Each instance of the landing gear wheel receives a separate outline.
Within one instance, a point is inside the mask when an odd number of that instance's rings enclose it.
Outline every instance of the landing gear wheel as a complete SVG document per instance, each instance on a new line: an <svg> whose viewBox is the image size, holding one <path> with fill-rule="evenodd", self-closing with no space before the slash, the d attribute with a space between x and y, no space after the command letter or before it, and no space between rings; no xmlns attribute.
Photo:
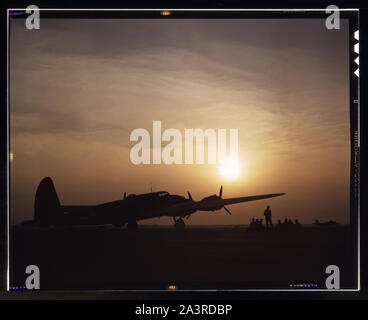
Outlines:
<svg viewBox="0 0 368 320"><path fill-rule="evenodd" d="M138 225L136 221L130 221L132 222L128 222L127 227L129 230L134 230L138 229Z"/></svg>
<svg viewBox="0 0 368 320"><path fill-rule="evenodd" d="M180 218L176 220L174 226L175 229L179 231L184 230L185 228L185 223L183 219L181 218Z"/></svg>

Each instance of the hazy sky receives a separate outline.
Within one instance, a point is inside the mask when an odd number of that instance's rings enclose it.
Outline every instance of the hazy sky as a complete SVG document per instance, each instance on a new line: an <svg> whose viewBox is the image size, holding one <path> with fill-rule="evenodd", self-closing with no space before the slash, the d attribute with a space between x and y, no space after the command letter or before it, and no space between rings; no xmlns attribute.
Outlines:
<svg viewBox="0 0 368 320"><path fill-rule="evenodd" d="M274 219L297 218L303 223L329 219L349 222L349 70L348 23L343 19L340 30L327 30L323 19L273 20L82 20L41 19L41 30L26 30L24 21L12 19L11 23L10 46L10 75L11 147L14 157L11 167L11 204L12 224L32 218L34 194L41 179L47 175L53 178L60 199L63 204L94 204L120 199L124 193L149 193L151 181L154 189L184 195L189 190L195 200L216 193L224 186L224 198L285 191L287 196L230 206L233 215L229 216L223 210L212 213L199 212L191 216L189 224L245 224L253 217L262 217L265 205L271 205ZM152 132L152 120L161 120L163 129L176 128L184 132L184 128L239 128L240 177L230 181L220 175L218 165L133 165L130 161L130 148L135 144L129 141L130 132L136 128L144 128ZM148 224L172 223L171 218L147 220Z"/></svg>

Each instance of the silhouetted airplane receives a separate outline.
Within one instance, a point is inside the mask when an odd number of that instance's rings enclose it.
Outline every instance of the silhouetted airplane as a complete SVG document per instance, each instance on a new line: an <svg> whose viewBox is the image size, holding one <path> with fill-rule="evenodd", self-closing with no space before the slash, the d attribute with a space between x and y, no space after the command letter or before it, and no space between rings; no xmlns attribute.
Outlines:
<svg viewBox="0 0 368 320"><path fill-rule="evenodd" d="M326 222L322 222L322 223L317 220L313 223L317 226L324 227L335 226L339 224L335 221L333 221L331 220Z"/></svg>
<svg viewBox="0 0 368 320"><path fill-rule="evenodd" d="M36 192L34 204L34 221L24 221L21 225L38 225L46 227L52 225L56 226L81 225L101 225L112 224L116 226L123 226L127 223L128 228L135 229L138 227L137 222L139 220L163 216L168 216L173 217L175 229L185 229L185 224L183 218L188 218L194 213L198 211L215 211L224 208L228 214L232 213L224 206L227 205L269 198L284 195L284 193L269 194L235 198L223 199L222 196L223 187L221 185L219 196L215 195L210 196L198 201L194 201L188 191L188 199L182 196L169 194L167 191L160 191L137 195L133 194L129 195L124 194L124 199L95 205L61 205L51 178L47 177L40 182Z"/></svg>

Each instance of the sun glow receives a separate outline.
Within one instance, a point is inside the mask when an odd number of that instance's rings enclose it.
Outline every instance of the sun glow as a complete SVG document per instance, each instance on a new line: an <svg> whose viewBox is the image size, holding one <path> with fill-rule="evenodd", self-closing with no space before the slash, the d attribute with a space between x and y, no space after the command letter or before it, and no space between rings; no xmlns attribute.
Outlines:
<svg viewBox="0 0 368 320"><path fill-rule="evenodd" d="M234 179L238 178L240 173L238 161L237 160L227 159L220 165L220 174L224 177L228 179Z"/></svg>

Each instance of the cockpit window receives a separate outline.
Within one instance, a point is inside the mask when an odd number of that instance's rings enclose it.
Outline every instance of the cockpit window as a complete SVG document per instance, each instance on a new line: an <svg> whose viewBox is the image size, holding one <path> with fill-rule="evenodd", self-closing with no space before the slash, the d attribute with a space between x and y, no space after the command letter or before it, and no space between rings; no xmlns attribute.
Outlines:
<svg viewBox="0 0 368 320"><path fill-rule="evenodd" d="M130 194L126 197L129 198L131 198L136 196L136 194Z"/></svg>
<svg viewBox="0 0 368 320"><path fill-rule="evenodd" d="M169 195L169 193L165 191L161 192L158 192L158 196L162 197L165 196Z"/></svg>

